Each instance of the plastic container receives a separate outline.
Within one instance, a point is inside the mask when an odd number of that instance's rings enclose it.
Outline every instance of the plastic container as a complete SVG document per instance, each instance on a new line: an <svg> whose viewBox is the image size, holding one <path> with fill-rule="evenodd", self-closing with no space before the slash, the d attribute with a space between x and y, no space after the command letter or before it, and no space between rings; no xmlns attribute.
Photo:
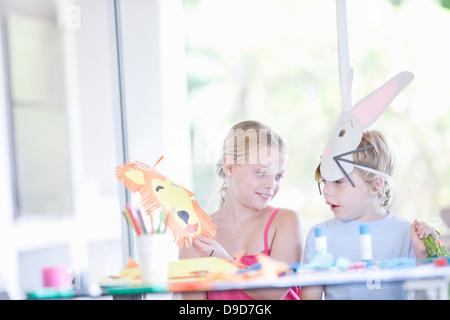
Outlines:
<svg viewBox="0 0 450 320"><path fill-rule="evenodd" d="M314 231L315 239L315 249L316 251L320 251L327 252L327 245L326 228L324 227L316 227Z"/></svg>
<svg viewBox="0 0 450 320"><path fill-rule="evenodd" d="M360 249L361 261L365 261L367 265L371 265L373 257L372 256L372 241L370 227L368 224L362 224L359 229L360 233Z"/></svg>

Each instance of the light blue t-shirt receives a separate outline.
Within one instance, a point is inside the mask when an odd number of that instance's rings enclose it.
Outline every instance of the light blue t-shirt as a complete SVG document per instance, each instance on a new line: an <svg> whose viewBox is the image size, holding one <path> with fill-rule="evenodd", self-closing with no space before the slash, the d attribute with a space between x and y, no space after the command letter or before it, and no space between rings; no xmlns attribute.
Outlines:
<svg viewBox="0 0 450 320"><path fill-rule="evenodd" d="M327 239L327 252L332 254L335 261L340 257L347 258L353 262L360 261L359 228L360 224L369 224L372 238L372 256L374 262L389 259L410 257L408 258L415 258L414 249L411 242L410 234L411 222L400 217L391 212L383 218L375 221L365 222L360 222L356 220L342 221L334 218L318 224L309 231L306 242L303 258L303 263L307 265L312 259L315 251L314 234L315 227L325 227ZM383 282L378 286L370 286L366 283L356 284L328 285L324 286L325 299L337 299L341 300L354 299L362 300L385 299L403 299L401 283L395 282L387 283Z"/></svg>

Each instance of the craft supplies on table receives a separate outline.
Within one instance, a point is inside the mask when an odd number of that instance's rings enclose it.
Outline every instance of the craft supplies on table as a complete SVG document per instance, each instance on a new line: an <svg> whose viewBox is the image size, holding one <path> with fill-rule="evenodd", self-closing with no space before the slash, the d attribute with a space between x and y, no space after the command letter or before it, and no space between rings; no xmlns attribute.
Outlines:
<svg viewBox="0 0 450 320"><path fill-rule="evenodd" d="M440 289L449 285L450 277L450 258L442 257L420 261L409 258L401 258L374 262L368 269L362 261L348 263L345 258L337 259L328 269L321 269L308 265L296 264L288 265L264 256L260 263L250 268L242 269L229 261L215 257L209 257L193 259L186 259L170 262L168 272L168 281L167 285L145 283L141 280L139 265L131 257L125 268L117 275L106 276L96 283L101 289L101 293L95 294L118 296L181 292L246 289L281 288L296 286L328 285L339 284L366 283L377 277L380 282L402 282L406 285L405 289L410 290L411 283L419 281L423 288L428 281L434 284L441 281ZM78 297L74 290L64 291L50 290L37 290L28 293L28 299L53 299ZM439 297L447 297L440 292Z"/></svg>
<svg viewBox="0 0 450 320"><path fill-rule="evenodd" d="M445 257L420 261L409 258L401 258L376 262L372 260L372 264L369 268L362 261L350 262L344 258L340 258L327 268L319 268L309 265L296 264L288 265L275 260L267 256L261 257L256 265L246 269L241 269L227 260L215 257L209 257L193 259L184 259L169 263L168 285L166 289L160 286L151 286L143 284L139 279L139 270L135 264L119 277L107 278L100 282L104 289L106 294L119 294L143 292L178 292L246 289L279 288L298 286L328 285L341 284L364 283L371 281L376 277L381 282L401 282L419 280L440 280L448 283L450 276L449 258Z"/></svg>

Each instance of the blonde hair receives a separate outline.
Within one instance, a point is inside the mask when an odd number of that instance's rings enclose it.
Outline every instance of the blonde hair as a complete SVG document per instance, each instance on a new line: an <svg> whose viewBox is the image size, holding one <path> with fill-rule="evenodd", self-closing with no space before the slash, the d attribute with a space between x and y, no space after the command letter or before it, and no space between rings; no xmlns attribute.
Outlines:
<svg viewBox="0 0 450 320"><path fill-rule="evenodd" d="M363 133L362 140L358 148L362 148L370 145L374 146L365 150L353 153L353 161L366 165L374 169L386 173L389 177L394 173L395 165L395 156L391 147L384 135L380 132L376 130L368 130ZM383 179L382 187L378 189L379 202L382 207L388 206L392 200L392 192L389 180L387 179ZM377 176L376 174L355 167L355 172L368 184L373 188L376 188L374 181Z"/></svg>
<svg viewBox="0 0 450 320"><path fill-rule="evenodd" d="M285 142L282 137L272 130L271 128L260 122L252 120L249 120L238 123L231 128L224 140L221 158L217 164L217 169L216 171L219 177L225 179L219 192L221 199L220 206L222 206L225 199L227 185L223 168L225 164L225 159L227 159L227 164L232 164L257 163L261 155L258 151L265 147L276 146L281 154L287 155L287 150Z"/></svg>

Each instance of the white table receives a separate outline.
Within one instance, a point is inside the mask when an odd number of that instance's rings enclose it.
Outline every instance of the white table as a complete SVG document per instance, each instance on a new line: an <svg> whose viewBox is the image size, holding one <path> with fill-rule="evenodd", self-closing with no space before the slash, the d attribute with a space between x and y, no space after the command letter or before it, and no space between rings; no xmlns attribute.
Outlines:
<svg viewBox="0 0 450 320"><path fill-rule="evenodd" d="M427 264L414 267L387 269L382 269L376 266L372 266L367 269L347 271L349 270L300 270L295 274L283 276L272 279L251 279L231 281L214 281L213 290L251 289L302 286L327 285L357 283L367 283L368 287L373 287L382 282L403 282L403 288L408 299L418 298L423 299L427 296L432 299L448 299L448 292L450 280L450 266L442 267L435 266L434 264ZM420 291L426 291L428 295L416 295Z"/></svg>

